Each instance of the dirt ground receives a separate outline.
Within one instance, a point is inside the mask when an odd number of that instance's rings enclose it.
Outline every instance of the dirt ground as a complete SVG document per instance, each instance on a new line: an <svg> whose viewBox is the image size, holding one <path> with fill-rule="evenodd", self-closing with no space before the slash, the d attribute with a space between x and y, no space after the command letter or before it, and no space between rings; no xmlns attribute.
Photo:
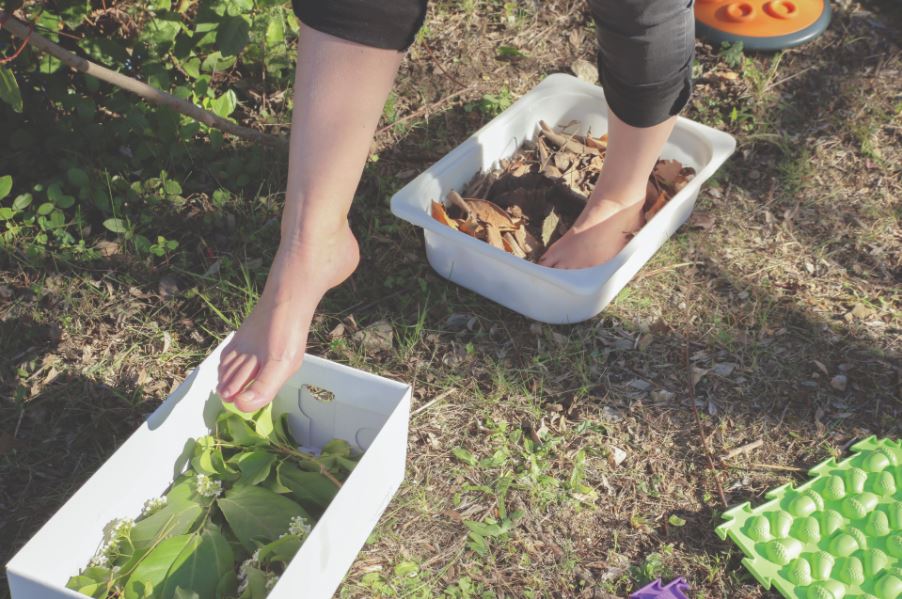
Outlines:
<svg viewBox="0 0 902 599"><path fill-rule="evenodd" d="M600 316L574 326L536 324L438 277L426 264L421 233L388 213L389 196L551 72L569 72L577 59L594 61L594 29L582 1L493 4L488 2L433 2L427 23L405 61L350 217L362 245L363 265L350 281L328 295L315 322L309 352L414 385L407 479L346 578L341 597L623 597L651 579L685 576L695 597L773 598L742 568L740 550L713 534L726 505L760 503L769 488L806 480L805 470L870 435L898 438L902 429L902 237L899 195L902 188L902 9L897 2L836 1L830 30L812 44L783 53L738 55L698 43L695 96L685 116L733 133L739 150L701 193L695 214ZM274 157L273 173L261 174L260 194L229 205L224 218L186 218L180 241L197 256L195 269L151 268L124 252L88 266L52 260L38 268L14 253L0 255L0 557L4 563L115 449L253 305L275 245L284 160ZM356 332L374 324L392 332L391 344ZM705 436L696 423L688 380L695 379L694 401Z"/></svg>

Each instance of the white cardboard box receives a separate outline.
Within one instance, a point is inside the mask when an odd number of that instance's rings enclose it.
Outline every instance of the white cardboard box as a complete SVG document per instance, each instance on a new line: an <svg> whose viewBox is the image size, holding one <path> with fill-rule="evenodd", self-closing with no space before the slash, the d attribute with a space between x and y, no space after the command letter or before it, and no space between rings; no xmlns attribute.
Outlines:
<svg viewBox="0 0 902 599"><path fill-rule="evenodd" d="M409 386L309 355L297 373L286 383L273 404L274 416L287 412L291 431L303 446L318 448L333 438L341 438L365 453L268 596L272 599L326 599L332 596L404 478L411 391ZM184 453L188 440L207 434L222 404L214 394L219 356L226 339L21 549L6 566L12 599L44 599L84 596L65 587L67 580L87 564L101 543L103 527L114 518L138 516L146 499L160 496L188 463ZM314 398L306 384L333 392L335 398L326 404Z"/></svg>
<svg viewBox="0 0 902 599"><path fill-rule="evenodd" d="M555 126L576 119L596 136L607 131L607 105L601 88L563 73L549 76L515 103L395 194L390 201L394 215L424 229L427 259L440 275L535 320L556 324L573 323L591 318L600 312L690 215L703 182L710 178L735 149L735 139L730 135L681 117L661 154L664 159L675 159L696 169L697 176L644 226L615 258L608 262L591 268L572 270L552 269L520 259L434 220L430 213L430 200L442 201L450 189L460 191L477 172L491 170L502 159L512 156L523 143L535 137L539 119Z"/></svg>

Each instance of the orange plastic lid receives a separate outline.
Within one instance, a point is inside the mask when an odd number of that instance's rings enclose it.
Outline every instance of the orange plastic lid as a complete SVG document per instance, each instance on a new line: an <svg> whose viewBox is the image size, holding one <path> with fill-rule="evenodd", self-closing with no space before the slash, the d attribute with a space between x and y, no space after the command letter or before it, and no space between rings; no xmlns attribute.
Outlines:
<svg viewBox="0 0 902 599"><path fill-rule="evenodd" d="M787 35L803 30L816 22L824 12L824 0L695 0L695 16L697 20L712 28L739 36L754 37L771 37Z"/></svg>

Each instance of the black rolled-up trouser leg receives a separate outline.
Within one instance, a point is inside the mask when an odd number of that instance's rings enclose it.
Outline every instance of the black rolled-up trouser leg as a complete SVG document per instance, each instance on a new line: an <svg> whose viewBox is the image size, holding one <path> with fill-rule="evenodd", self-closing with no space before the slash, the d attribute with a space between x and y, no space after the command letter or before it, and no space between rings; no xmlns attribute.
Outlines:
<svg viewBox="0 0 902 599"><path fill-rule="evenodd" d="M596 25L599 46L598 57L599 76L609 105L616 116L629 125L636 127L648 127L661 123L671 116L678 114L688 101L691 93L691 74L694 51L694 21L692 0L588 0Z"/></svg>
<svg viewBox="0 0 902 599"><path fill-rule="evenodd" d="M597 27L599 42L598 60L600 77L610 107L619 118L631 126L646 127L658 124L680 111L688 101L691 91L691 72L694 43L694 21L691 0L588 0ZM372 47L404 50L411 44L425 17L427 0L293 0L294 10L302 22L316 30Z"/></svg>
<svg viewBox="0 0 902 599"><path fill-rule="evenodd" d="M428 0L292 0L294 10L301 22L314 29L334 36L368 46L386 49L405 50L411 45L425 17Z"/></svg>

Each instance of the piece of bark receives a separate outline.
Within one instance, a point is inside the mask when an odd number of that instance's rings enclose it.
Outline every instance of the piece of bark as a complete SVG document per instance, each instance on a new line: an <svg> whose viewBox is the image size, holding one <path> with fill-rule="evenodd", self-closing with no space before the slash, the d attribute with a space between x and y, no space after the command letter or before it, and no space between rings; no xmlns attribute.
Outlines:
<svg viewBox="0 0 902 599"><path fill-rule="evenodd" d="M456 207L462 211L462 213L468 217L471 215L471 211L469 205L456 191L452 190L448 192L446 197L451 205Z"/></svg>
<svg viewBox="0 0 902 599"><path fill-rule="evenodd" d="M517 257L522 258L526 258L526 253L519 244L511 232L506 232L501 236L506 245L505 249L510 253Z"/></svg>
<svg viewBox="0 0 902 599"><path fill-rule="evenodd" d="M485 227L486 229L486 237L489 244L501 250L505 250L502 236L500 231L490 223L486 223Z"/></svg>
<svg viewBox="0 0 902 599"><path fill-rule="evenodd" d="M572 138L572 136L566 136L556 132L544 121L539 121L539 125L549 143L558 149L570 151L578 154L587 153L597 153L600 151L588 146Z"/></svg>

